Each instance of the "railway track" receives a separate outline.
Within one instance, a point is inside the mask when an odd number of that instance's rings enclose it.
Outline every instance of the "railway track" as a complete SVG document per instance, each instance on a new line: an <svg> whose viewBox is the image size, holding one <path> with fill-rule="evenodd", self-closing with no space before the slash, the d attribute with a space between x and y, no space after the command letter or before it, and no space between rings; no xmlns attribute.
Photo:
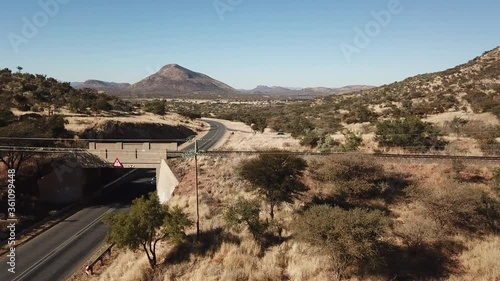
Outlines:
<svg viewBox="0 0 500 281"><path fill-rule="evenodd" d="M378 154L361 154L378 158L385 159L391 158L410 159L425 159L448 160L477 161L500 162L500 156L471 156L449 155L420 154ZM284 154L302 156L323 156L346 155L351 153L323 153L301 152L273 151L199 151L198 154L207 156L214 155L229 155L234 154L247 155L270 154ZM177 153L173 152L172 156L188 156L191 154Z"/></svg>

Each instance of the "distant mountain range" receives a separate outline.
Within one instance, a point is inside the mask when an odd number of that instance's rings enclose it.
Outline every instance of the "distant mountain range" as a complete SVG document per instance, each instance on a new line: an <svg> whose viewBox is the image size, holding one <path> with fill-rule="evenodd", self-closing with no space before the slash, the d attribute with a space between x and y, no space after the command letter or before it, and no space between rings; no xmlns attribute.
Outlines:
<svg viewBox="0 0 500 281"><path fill-rule="evenodd" d="M162 68L156 73L134 84L109 82L97 80L88 80L84 82L75 82L71 83L72 86L79 89L88 88L122 96L165 98L191 98L210 99L227 98L256 97L260 96L264 97L283 98L312 98L324 96L342 94L350 92L374 88L370 86L348 86L341 88L296 88L259 86L252 90L237 90L226 84L201 73L195 72L176 64L168 64Z"/></svg>
<svg viewBox="0 0 500 281"><path fill-rule="evenodd" d="M128 83L122 83L108 82L97 80L88 80L84 82L72 82L71 85L74 88L79 89L88 88L95 89L99 91L113 92L117 92L121 91L126 90L132 85Z"/></svg>
<svg viewBox="0 0 500 281"><path fill-rule="evenodd" d="M240 90L241 92L251 94L255 94L267 96L292 97L316 97L334 95L343 94L351 92L369 89L374 88L373 86L360 85L356 85L348 86L340 88L328 88L324 87L306 88L301 89L299 88L293 88L277 86L270 87L261 85L251 90Z"/></svg>

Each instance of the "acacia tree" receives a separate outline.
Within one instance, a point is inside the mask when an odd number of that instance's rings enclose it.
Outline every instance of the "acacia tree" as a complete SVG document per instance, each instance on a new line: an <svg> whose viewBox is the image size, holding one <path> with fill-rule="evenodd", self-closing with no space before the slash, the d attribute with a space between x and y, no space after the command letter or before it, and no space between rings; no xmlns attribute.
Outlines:
<svg viewBox="0 0 500 281"><path fill-rule="evenodd" d="M142 197L134 200L130 209L127 213L122 213L112 214L105 217L104 221L109 227L108 233L106 239L110 243L114 243L120 248L127 248L133 251L137 251L142 247L148 258L149 264L153 269L157 264L156 246L158 242L167 240L174 244L182 242L185 238L185 229L193 224L189 217L179 208L174 208L170 209L160 203L158 196L155 192L149 193L149 198Z"/></svg>
<svg viewBox="0 0 500 281"><path fill-rule="evenodd" d="M17 149L13 148L3 148L0 152L0 162L6 165L7 169L11 170L12 168L17 173L20 169L23 163L28 160L32 158L34 154L33 149L29 148L25 148L22 150Z"/></svg>
<svg viewBox="0 0 500 281"><path fill-rule="evenodd" d="M242 178L248 181L256 188L263 193L270 207L270 217L274 221L274 211L275 207L283 203L290 203L308 189L300 180L307 165L306 161L301 158L292 155L288 155L283 152L276 151L259 155L259 157L243 162L240 168L240 174Z"/></svg>
<svg viewBox="0 0 500 281"><path fill-rule="evenodd" d="M28 118L22 121L15 122L4 127L0 127L0 134L3 138L0 141L0 162L6 165L8 169L15 169L17 173L25 162L33 157L35 153L35 147L40 146L55 145L53 144L39 141L35 138L54 138L66 136L67 132L64 125L67 123L62 116L50 116L52 117L36 119ZM15 138L23 138L22 140Z"/></svg>

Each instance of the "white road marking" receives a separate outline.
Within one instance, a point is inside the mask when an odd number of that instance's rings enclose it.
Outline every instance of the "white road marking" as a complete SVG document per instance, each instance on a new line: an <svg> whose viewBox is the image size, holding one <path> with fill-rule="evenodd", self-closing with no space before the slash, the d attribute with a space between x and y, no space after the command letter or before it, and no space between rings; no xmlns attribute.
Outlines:
<svg viewBox="0 0 500 281"><path fill-rule="evenodd" d="M77 233L68 239L60 245L38 261L15 278L11 281L17 281L29 274L33 271L39 267L47 260L55 254L64 248L75 240L85 232L99 221L107 214L116 209L112 208L111 208L82 229Z"/></svg>

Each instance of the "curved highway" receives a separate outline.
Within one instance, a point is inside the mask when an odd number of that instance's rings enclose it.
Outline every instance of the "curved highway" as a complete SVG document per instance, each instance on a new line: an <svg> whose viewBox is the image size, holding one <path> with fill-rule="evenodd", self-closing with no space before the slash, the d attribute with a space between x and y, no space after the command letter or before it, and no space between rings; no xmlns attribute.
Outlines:
<svg viewBox="0 0 500 281"><path fill-rule="evenodd" d="M83 209L23 245L16 248L16 256L15 273L9 273L6 254L0 259L0 281L50 281L65 280L74 272L80 269L83 275L85 263L103 244L107 229L101 220L103 216L116 210L128 208L131 201L146 190L154 189L148 181L154 176L154 172L149 172L139 179L122 185L119 194L113 194L113 200L100 206L94 206ZM200 150L209 150L225 135L226 129L224 125L218 122L209 120L203 120L211 126L209 131L202 139L198 140L198 146ZM194 149L194 143L182 150L187 151Z"/></svg>
<svg viewBox="0 0 500 281"><path fill-rule="evenodd" d="M226 132L226 127L221 123L216 121L205 119L201 120L210 125L210 129L204 137L198 140L198 150L208 150L216 145L224 136ZM194 150L194 142L182 150L185 152Z"/></svg>

